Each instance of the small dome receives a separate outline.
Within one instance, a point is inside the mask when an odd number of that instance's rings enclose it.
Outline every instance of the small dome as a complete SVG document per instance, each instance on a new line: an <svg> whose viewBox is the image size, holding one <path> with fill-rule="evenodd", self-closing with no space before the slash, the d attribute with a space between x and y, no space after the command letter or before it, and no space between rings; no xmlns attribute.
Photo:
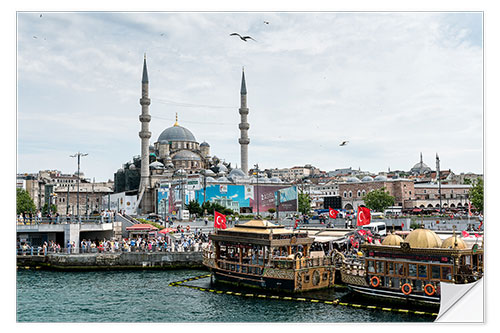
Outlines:
<svg viewBox="0 0 500 333"><path fill-rule="evenodd" d="M240 169L238 168L234 168L236 169L232 169L228 176L230 177L228 178L244 178L246 176L244 172Z"/></svg>
<svg viewBox="0 0 500 333"><path fill-rule="evenodd" d="M383 240L382 245L387 246L400 246L400 242L404 242L403 238L398 235L394 234L390 234Z"/></svg>
<svg viewBox="0 0 500 333"><path fill-rule="evenodd" d="M281 179L280 179L277 177L272 177L271 179L270 177L270 182L275 183L280 183L282 182Z"/></svg>
<svg viewBox="0 0 500 333"><path fill-rule="evenodd" d="M219 168L219 173L223 172L226 173L227 173L228 169L227 168L224 164L220 163L216 166Z"/></svg>
<svg viewBox="0 0 500 333"><path fill-rule="evenodd" d="M172 141L191 142L196 142L196 140L193 134L187 129L183 127L178 125L175 125L171 127L164 130L159 136L157 141L161 142L164 141L168 142Z"/></svg>
<svg viewBox="0 0 500 333"><path fill-rule="evenodd" d="M377 181L387 181L388 179L387 177L382 175L379 175L377 176L372 180Z"/></svg>
<svg viewBox="0 0 500 333"><path fill-rule="evenodd" d="M155 161L156 162L152 162L149 166L150 168L155 169L163 169L164 167L164 166L161 162Z"/></svg>
<svg viewBox="0 0 500 333"><path fill-rule="evenodd" d="M422 228L418 228L420 229L416 229L409 233L405 240L405 242L409 243L411 248L437 248L441 247L442 242L440 238L434 231L428 229Z"/></svg>
<svg viewBox="0 0 500 333"><path fill-rule="evenodd" d="M210 145L206 142L205 141L201 143L200 146L201 147L210 147Z"/></svg>
<svg viewBox="0 0 500 333"><path fill-rule="evenodd" d="M201 160L199 156L197 154L187 150L183 150L179 152L174 155L173 160L177 161L180 160L199 161Z"/></svg>
<svg viewBox="0 0 500 333"><path fill-rule="evenodd" d="M442 243L441 248L446 248L446 249L450 248L455 249L466 249L467 247L465 243L461 237L455 236L450 236L449 238L445 239ZM456 243L456 247L455 245Z"/></svg>
<svg viewBox="0 0 500 333"><path fill-rule="evenodd" d="M212 177L206 177L206 182L216 182L216 180Z"/></svg>
<svg viewBox="0 0 500 333"><path fill-rule="evenodd" d="M136 169L136 166L133 164L132 163L129 167L130 170Z"/></svg>
<svg viewBox="0 0 500 333"><path fill-rule="evenodd" d="M352 183L356 183L354 182L358 183L356 182L362 182L356 177L349 177L347 180L347 182Z"/></svg>
<svg viewBox="0 0 500 333"><path fill-rule="evenodd" d="M229 183L230 181L229 182L228 178L224 177L219 177L217 180L217 182L222 182Z"/></svg>
<svg viewBox="0 0 500 333"><path fill-rule="evenodd" d="M364 176L366 177L363 177L361 181L364 182L369 182L373 181L373 178L369 176Z"/></svg>
<svg viewBox="0 0 500 333"><path fill-rule="evenodd" d="M213 170L207 169L205 170L205 174L206 176L210 176L212 177L216 176L215 172L211 171Z"/></svg>

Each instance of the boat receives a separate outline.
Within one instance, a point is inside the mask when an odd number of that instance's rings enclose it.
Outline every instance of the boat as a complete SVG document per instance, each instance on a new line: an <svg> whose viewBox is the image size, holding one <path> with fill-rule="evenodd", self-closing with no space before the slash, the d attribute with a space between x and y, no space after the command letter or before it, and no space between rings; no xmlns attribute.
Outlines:
<svg viewBox="0 0 500 333"><path fill-rule="evenodd" d="M209 268L216 282L231 283L244 286L283 291L292 293L332 287L335 281L335 269L332 256L324 256L323 251L310 251L314 239L308 236L307 232L287 229L283 225L279 225L263 220L252 220L226 229L216 229L215 233L208 235L212 245L203 251L203 264Z"/></svg>
<svg viewBox="0 0 500 333"><path fill-rule="evenodd" d="M341 279L351 290L365 295L424 303L436 305L440 303L440 282L459 284L465 284L479 280L483 276L484 264L484 255L483 244L476 243L469 247L464 240L455 233L443 241L434 231L422 227L411 231L405 239L395 234L390 234L378 245L365 243L360 246L361 257L347 257L339 253L337 255L342 257Z"/></svg>

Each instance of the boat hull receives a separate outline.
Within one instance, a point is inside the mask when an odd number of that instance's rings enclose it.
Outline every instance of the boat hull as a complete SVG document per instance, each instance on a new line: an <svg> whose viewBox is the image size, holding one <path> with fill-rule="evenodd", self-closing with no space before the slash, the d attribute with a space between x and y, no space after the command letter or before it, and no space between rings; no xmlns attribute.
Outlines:
<svg viewBox="0 0 500 333"><path fill-rule="evenodd" d="M251 276L246 274L235 272L229 272L214 268L211 269L211 270L214 277L217 282L220 282L233 284L251 287L255 287L261 289L266 289L280 291L291 292L295 292L295 281L290 279L276 278L261 276Z"/></svg>
<svg viewBox="0 0 500 333"><path fill-rule="evenodd" d="M380 297L388 299L403 301L411 301L428 304L435 305L440 305L440 295L436 295L430 296L426 295L412 294L406 295L399 291L380 288L375 289L371 287L354 285L347 285L350 289L365 296Z"/></svg>

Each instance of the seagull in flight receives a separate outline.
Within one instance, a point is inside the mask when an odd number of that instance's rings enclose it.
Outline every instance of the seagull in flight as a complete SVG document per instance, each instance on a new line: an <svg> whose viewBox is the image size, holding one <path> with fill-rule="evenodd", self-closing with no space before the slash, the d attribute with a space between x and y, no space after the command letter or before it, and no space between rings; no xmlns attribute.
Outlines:
<svg viewBox="0 0 500 333"><path fill-rule="evenodd" d="M348 145L346 144L350 141L343 141L343 142L339 144L339 146L343 146Z"/></svg>
<svg viewBox="0 0 500 333"><path fill-rule="evenodd" d="M269 24L269 22L268 21L264 21L264 24Z"/></svg>
<svg viewBox="0 0 500 333"><path fill-rule="evenodd" d="M247 42L247 39L252 39L250 40L257 41L254 39L250 36L241 36L240 34L236 33L231 33L230 36L237 36L242 40L246 42Z"/></svg>

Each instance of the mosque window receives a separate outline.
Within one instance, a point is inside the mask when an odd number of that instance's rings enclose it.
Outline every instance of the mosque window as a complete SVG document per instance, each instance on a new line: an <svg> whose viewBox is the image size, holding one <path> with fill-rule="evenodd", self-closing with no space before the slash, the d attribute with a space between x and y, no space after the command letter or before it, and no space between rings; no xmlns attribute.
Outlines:
<svg viewBox="0 0 500 333"><path fill-rule="evenodd" d="M361 197L361 192L359 189L357 192L357 196L360 197Z"/></svg>
<svg viewBox="0 0 500 333"><path fill-rule="evenodd" d="M347 193L348 192L344 191L343 196L345 199L347 197Z"/></svg>
<svg viewBox="0 0 500 333"><path fill-rule="evenodd" d="M351 199L352 195L352 191L349 191L349 196Z"/></svg>

